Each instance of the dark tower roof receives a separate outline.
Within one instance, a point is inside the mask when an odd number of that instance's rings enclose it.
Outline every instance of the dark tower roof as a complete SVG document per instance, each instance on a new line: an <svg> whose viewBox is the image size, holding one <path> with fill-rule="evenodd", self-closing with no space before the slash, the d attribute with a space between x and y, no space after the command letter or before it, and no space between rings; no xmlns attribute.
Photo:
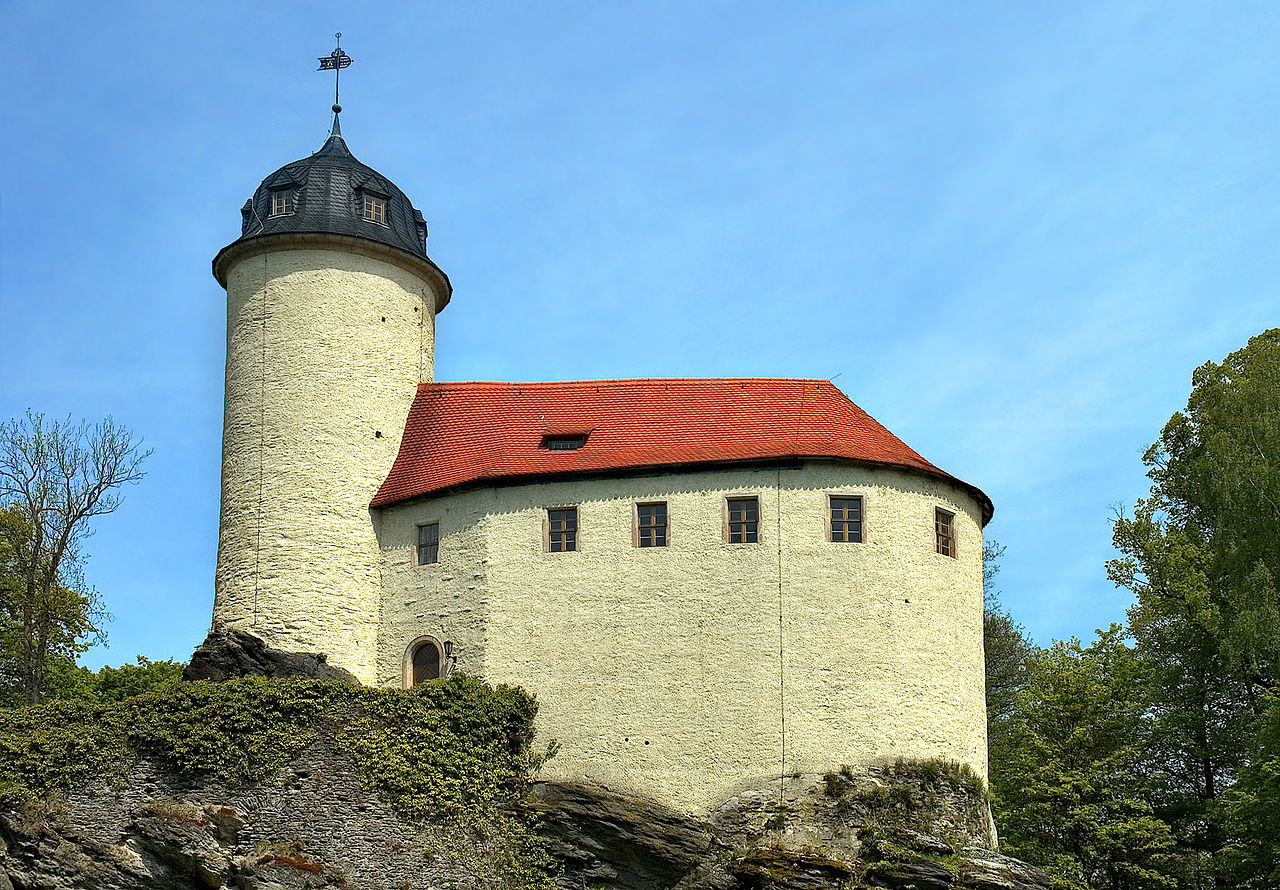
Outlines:
<svg viewBox="0 0 1280 890"><path fill-rule="evenodd" d="M423 259L427 258L426 247L427 227L423 216L397 186L376 171L355 159L340 134L330 136L320 149L308 157L283 166L265 179L242 209L242 235L234 244L265 236L287 233L321 233L347 235L382 243ZM382 222L367 220L363 211L365 194L385 201L385 216ZM285 207L286 211L273 214L273 200L277 193L283 193L276 208Z"/></svg>

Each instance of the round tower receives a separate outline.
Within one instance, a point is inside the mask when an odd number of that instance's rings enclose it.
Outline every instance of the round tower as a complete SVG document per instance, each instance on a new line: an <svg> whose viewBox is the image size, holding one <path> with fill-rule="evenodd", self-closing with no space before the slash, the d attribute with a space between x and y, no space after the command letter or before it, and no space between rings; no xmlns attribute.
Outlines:
<svg viewBox="0 0 1280 890"><path fill-rule="evenodd" d="M351 155L334 117L333 133L318 151L269 175L243 207L242 234L213 259L213 274L227 292L227 351L220 526L213 619L259 636L274 648L321 653L365 682L374 681L379 606L378 548L368 505L393 463L418 382L432 380L435 316L451 299L449 278L427 257L425 219L398 187Z"/></svg>

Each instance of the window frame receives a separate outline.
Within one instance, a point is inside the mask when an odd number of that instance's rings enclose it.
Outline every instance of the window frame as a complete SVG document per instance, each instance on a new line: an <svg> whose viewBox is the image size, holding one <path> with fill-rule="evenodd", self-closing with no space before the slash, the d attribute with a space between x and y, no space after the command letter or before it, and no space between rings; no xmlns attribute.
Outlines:
<svg viewBox="0 0 1280 890"><path fill-rule="evenodd" d="M416 566L438 565L440 561L439 557L440 539L440 522L436 520L432 520L415 524L415 537L414 544L415 562ZM435 526L436 532L436 537L433 543L435 547L435 559L424 562L422 558L423 543L422 539L423 529Z"/></svg>
<svg viewBox="0 0 1280 890"><path fill-rule="evenodd" d="M670 546L670 506L668 501L639 501L633 502L632 517L632 546L639 549L662 549ZM653 525L641 526L641 509L647 507L663 507L663 522L661 526ZM663 543L646 545L642 543L644 529L657 529L661 527Z"/></svg>
<svg viewBox="0 0 1280 890"><path fill-rule="evenodd" d="M296 187L270 188L271 204L268 218L274 218L295 215L298 204L298 196ZM277 199L282 199L286 209L277 210Z"/></svg>
<svg viewBox="0 0 1280 890"><path fill-rule="evenodd" d="M953 559L957 559L957 538L954 521L956 513L935 505L934 527L935 535L935 552L939 554Z"/></svg>
<svg viewBox="0 0 1280 890"><path fill-rule="evenodd" d="M757 494L744 494L726 495L723 499L723 517L722 534L724 543L736 546L741 545L759 544L763 542L762 528L764 522L761 497ZM732 503L744 503L752 500L755 504L755 541L732 541L733 530L732 509ZM746 537L745 527L743 537ZM747 520L743 519L744 525Z"/></svg>
<svg viewBox="0 0 1280 890"><path fill-rule="evenodd" d="M360 211L360 217L363 221L384 227L389 228L389 212L390 198L386 196L370 190L363 189L359 191ZM378 218L379 214L379 209L381 218Z"/></svg>
<svg viewBox="0 0 1280 890"><path fill-rule="evenodd" d="M580 529L581 525L580 505L563 505L545 508L543 512L543 552L557 554L577 552L581 549ZM557 530L552 530L552 512L573 511L573 527ZM564 534L573 534L573 546L569 548L552 549L552 535L557 534Z"/></svg>
<svg viewBox="0 0 1280 890"><path fill-rule="evenodd" d="M867 540L866 523L867 500L865 495L860 494L836 492L828 492L827 496L826 513L826 541L834 543L863 543ZM859 502L858 517L859 538L852 540L848 539L846 527L846 537L842 539L835 539L834 534L834 526L837 521L834 516L834 506L833 502L839 500L855 500ZM847 518L839 521L847 525L851 522Z"/></svg>

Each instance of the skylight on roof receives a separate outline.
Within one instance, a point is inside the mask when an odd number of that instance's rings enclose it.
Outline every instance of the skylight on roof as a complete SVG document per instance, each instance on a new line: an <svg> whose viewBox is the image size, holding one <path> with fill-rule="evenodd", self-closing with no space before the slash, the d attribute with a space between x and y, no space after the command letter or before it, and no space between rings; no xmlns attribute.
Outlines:
<svg viewBox="0 0 1280 890"><path fill-rule="evenodd" d="M587 433L578 433L574 434L547 434L542 436L540 447L548 450L561 451L577 450L583 447L587 438Z"/></svg>

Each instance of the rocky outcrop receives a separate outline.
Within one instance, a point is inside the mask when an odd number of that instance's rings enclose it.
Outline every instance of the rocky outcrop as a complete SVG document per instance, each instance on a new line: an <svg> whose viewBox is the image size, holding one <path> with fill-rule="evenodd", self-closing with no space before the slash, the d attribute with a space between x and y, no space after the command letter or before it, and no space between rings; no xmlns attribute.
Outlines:
<svg viewBox="0 0 1280 890"><path fill-rule="evenodd" d="M320 740L292 762L281 784L241 789L176 783L144 761L126 779L43 808L33 806L0 813L0 890L298 890L328 887L379 890L489 886L493 878L485 863L501 853L466 829L405 825L379 797L363 788L358 773L335 747ZM925 890L1048 890L1043 872L989 849L985 800L954 782L930 781L912 768L883 767L850 777L793 776L772 788L745 789L702 820L679 814L646 799L583 786L536 784L523 815L535 819L560 870L557 882L563 890L813 890L862 887Z"/></svg>
<svg viewBox="0 0 1280 890"><path fill-rule="evenodd" d="M221 681L242 676L295 677L358 683L357 678L345 669L328 664L323 655L278 650L268 647L263 640L247 632L228 628L219 622L215 622L205 641L195 651L183 674L184 679L191 681L202 680Z"/></svg>
<svg viewBox="0 0 1280 890"><path fill-rule="evenodd" d="M181 784L144 761L125 779L61 801L0 812L0 890L296 890L325 887L388 890L423 887L487 886L475 878L475 863L494 853L468 832L406 825L374 794L364 789L354 766L331 745L322 741L306 749L275 785L235 788ZM446 848L454 855L431 855Z"/></svg>
<svg viewBox="0 0 1280 890"><path fill-rule="evenodd" d="M686 816L639 797L579 786L536 784L530 805L562 870L559 882L563 889L614 888L621 890L816 890L820 888L872 887L923 890L1047 890L1050 881L1042 871L992 850L994 838L981 785L942 764L899 764L862 771L787 777L771 788L746 788L701 820Z"/></svg>

